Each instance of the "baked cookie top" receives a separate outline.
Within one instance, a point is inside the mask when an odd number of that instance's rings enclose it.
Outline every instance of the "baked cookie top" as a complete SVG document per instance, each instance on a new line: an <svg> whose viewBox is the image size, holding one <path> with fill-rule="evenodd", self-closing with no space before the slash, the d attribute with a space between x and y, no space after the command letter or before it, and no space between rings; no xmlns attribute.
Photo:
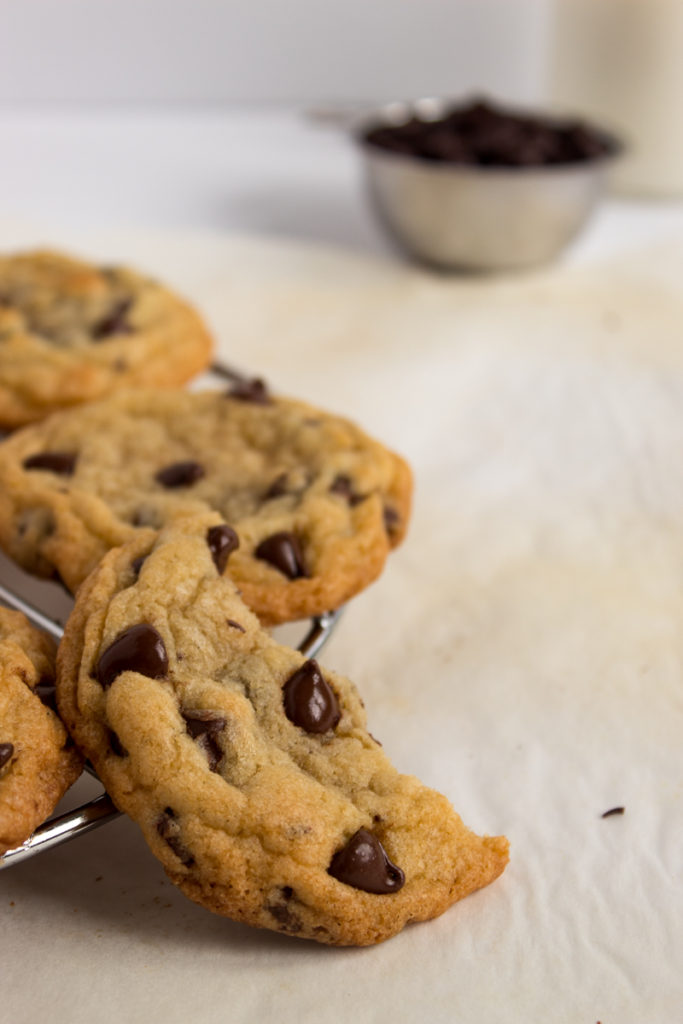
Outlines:
<svg viewBox="0 0 683 1024"><path fill-rule="evenodd" d="M55 646L51 638L31 625L21 613L0 607L0 855L24 842L48 816L64 793L80 774L83 760L71 742L62 723L50 705L54 703L54 678Z"/></svg>
<svg viewBox="0 0 683 1024"><path fill-rule="evenodd" d="M352 682L274 641L242 602L233 583L216 568L216 538L229 529L216 514L202 514L167 527L152 540L144 536L108 553L80 590L58 654L58 705L65 720L116 804L139 824L150 847L173 881L191 898L214 911L244 922L331 944L362 945L383 941L409 922L430 919L464 896L498 877L509 859L505 837L478 837L467 829L444 796L397 772L367 728L363 704Z"/></svg>
<svg viewBox="0 0 683 1024"><path fill-rule="evenodd" d="M379 575L390 548L402 539L409 514L412 480L406 463L348 421L297 401L269 397L264 390L238 386L235 392L130 392L59 414L16 433L0 445L0 545L28 571L47 576L58 574L73 592L109 548L122 544L140 531L150 534L179 514L215 511L236 530L239 546L230 559L230 573L242 591L244 600L265 622L273 623L301 618L337 607Z"/></svg>
<svg viewBox="0 0 683 1024"><path fill-rule="evenodd" d="M97 267L55 252L39 251L0 258L0 426L9 429L41 419L56 409L95 399L120 389L140 386L171 387L180 385L205 368L211 357L212 341L199 315L184 301L153 280L123 267Z"/></svg>

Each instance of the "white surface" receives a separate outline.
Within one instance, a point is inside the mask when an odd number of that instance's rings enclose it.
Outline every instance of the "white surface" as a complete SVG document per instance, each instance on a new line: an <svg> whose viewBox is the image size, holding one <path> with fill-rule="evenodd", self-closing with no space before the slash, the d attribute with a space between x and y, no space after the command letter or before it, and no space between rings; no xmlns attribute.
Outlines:
<svg viewBox="0 0 683 1024"><path fill-rule="evenodd" d="M52 240L106 260L124 257L184 287L211 320L225 356L265 374L277 388L348 413L411 459L416 472L416 505L410 535L377 584L353 601L322 661L355 678L365 698L371 727L397 765L445 792L472 828L509 835L513 860L501 879L431 923L407 929L382 947L364 951L330 950L233 925L189 904L171 887L126 820L0 875L3 916L3 1012L8 1020L216 1022L435 1021L660 1024L681 1020L683 761L683 546L680 521L683 496L682 234L673 222L641 242L632 231L622 256L609 255L607 245L587 247L580 267L498 282L437 280L401 267L319 248L183 232L65 230ZM36 229L5 226L8 243L27 244ZM627 807L624 817L599 817L615 804Z"/></svg>
<svg viewBox="0 0 683 1024"><path fill-rule="evenodd" d="M0 15L0 100L215 100L318 101L322 99L365 99L456 92L484 87L521 99L534 98L542 78L546 19L552 0L366 0L188 0L20 0L5 0Z"/></svg>

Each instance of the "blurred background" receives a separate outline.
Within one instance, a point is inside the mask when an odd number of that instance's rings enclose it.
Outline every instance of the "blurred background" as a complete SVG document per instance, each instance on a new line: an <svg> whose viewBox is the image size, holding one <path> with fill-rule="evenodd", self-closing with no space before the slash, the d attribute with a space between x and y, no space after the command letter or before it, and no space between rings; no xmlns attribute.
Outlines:
<svg viewBox="0 0 683 1024"><path fill-rule="evenodd" d="M98 0L6 0L0 10L0 128L3 140L1 216L40 219L196 226L309 238L386 252L387 242L362 205L356 154L339 122L344 113L391 99L430 95L465 96L484 93L503 101L578 111L620 131L630 144L629 156L616 171L621 194L675 197L683 194L683 140L678 103L683 93L683 4L678 0L541 0L348 0L344 3L315 0Z"/></svg>

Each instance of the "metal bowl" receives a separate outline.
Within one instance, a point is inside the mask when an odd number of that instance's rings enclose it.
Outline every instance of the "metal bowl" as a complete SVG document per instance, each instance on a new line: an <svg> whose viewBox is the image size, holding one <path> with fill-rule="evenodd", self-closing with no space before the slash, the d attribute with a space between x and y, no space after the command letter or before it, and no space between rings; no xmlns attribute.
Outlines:
<svg viewBox="0 0 683 1024"><path fill-rule="evenodd" d="M392 152L368 142L364 137L370 128L398 126L414 116L434 121L453 104L446 100L429 99L406 103L393 103L365 115L352 126L352 132L362 153L370 199L379 219L396 242L414 259L442 269L482 272L521 269L540 265L554 259L583 228L604 190L607 169L622 147L618 140L601 130L601 134L612 143L612 154L574 163L518 167L471 166L436 162L421 157Z"/></svg>

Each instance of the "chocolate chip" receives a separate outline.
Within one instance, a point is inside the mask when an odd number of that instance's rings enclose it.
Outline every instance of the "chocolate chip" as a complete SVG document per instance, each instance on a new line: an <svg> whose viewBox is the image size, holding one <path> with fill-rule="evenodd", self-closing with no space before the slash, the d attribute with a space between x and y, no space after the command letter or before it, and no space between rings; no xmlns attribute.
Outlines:
<svg viewBox="0 0 683 1024"><path fill-rule="evenodd" d="M118 675L126 671L134 671L153 679L165 677L168 670L168 658L163 639L154 627L143 623L131 627L119 634L109 647L100 655L95 670L95 677L103 688L109 687Z"/></svg>
<svg viewBox="0 0 683 1024"><path fill-rule="evenodd" d="M273 481L265 493L264 492L263 500L271 500L287 493L287 486L288 478L287 473L280 473Z"/></svg>
<svg viewBox="0 0 683 1024"><path fill-rule="evenodd" d="M383 515L385 528L389 536L391 537L395 536L398 531L400 521L398 513L392 507L385 507Z"/></svg>
<svg viewBox="0 0 683 1024"><path fill-rule="evenodd" d="M254 552L256 557L267 562L291 579L308 576L304 563L302 551L297 537L293 533L283 531L272 535L260 543Z"/></svg>
<svg viewBox="0 0 683 1024"><path fill-rule="evenodd" d="M226 619L226 623L231 627L236 629L243 633L246 632L245 628L239 623L237 621L230 619Z"/></svg>
<svg viewBox="0 0 683 1024"><path fill-rule="evenodd" d="M190 486L206 475L202 465L195 461L188 460L174 463L167 466L157 472L155 479L167 489L171 489Z"/></svg>
<svg viewBox="0 0 683 1024"><path fill-rule="evenodd" d="M405 881L404 872L390 861L380 841L371 832L361 828L353 835L345 846L333 856L328 873L341 882L361 890L376 894L388 894L400 891Z"/></svg>
<svg viewBox="0 0 683 1024"><path fill-rule="evenodd" d="M188 867L194 864L194 857L180 839L180 827L176 819L175 814L172 808L167 807L158 820L156 826L157 832L183 864Z"/></svg>
<svg viewBox="0 0 683 1024"><path fill-rule="evenodd" d="M295 934L301 931L302 925L300 920L285 903L268 905L267 904L266 909L277 922L281 926L282 930L292 934Z"/></svg>
<svg viewBox="0 0 683 1024"><path fill-rule="evenodd" d="M335 479L329 489L331 493L338 495L344 498L348 503L352 507L363 501L365 496L361 495L354 491L352 482L349 476L340 473Z"/></svg>
<svg viewBox="0 0 683 1024"><path fill-rule="evenodd" d="M23 462L24 469L42 469L47 470L59 475L72 475L74 471L77 459L77 453L71 452L55 451L57 452L43 452L27 457Z"/></svg>
<svg viewBox="0 0 683 1024"><path fill-rule="evenodd" d="M11 758L14 752L14 744L7 742L2 742L0 745L0 769L2 769L8 762Z"/></svg>
<svg viewBox="0 0 683 1024"><path fill-rule="evenodd" d="M210 528L207 532L206 539L215 564L219 574L223 574L230 554L239 547L239 539L235 530L226 524L222 524Z"/></svg>
<svg viewBox="0 0 683 1024"><path fill-rule="evenodd" d="M310 733L323 733L337 726L341 715L336 695L321 673L318 664L314 659L309 659L288 679L283 688L283 699L286 716L291 722Z"/></svg>
<svg viewBox="0 0 683 1024"><path fill-rule="evenodd" d="M104 318L97 324L93 328L91 333L94 340L102 340L117 334L127 334L133 332L133 328L126 317L132 306L133 302L132 298L127 298L118 302L108 316Z"/></svg>
<svg viewBox="0 0 683 1024"><path fill-rule="evenodd" d="M219 734L224 730L226 723L226 718L221 712L205 709L199 709L181 712L186 724L187 732L198 744L206 754L211 772L216 770L223 757L223 751L215 738Z"/></svg>
<svg viewBox="0 0 683 1024"><path fill-rule="evenodd" d="M272 400L265 382L259 378L246 378L236 382L227 393L228 397L237 399L241 401L264 405L270 404Z"/></svg>

